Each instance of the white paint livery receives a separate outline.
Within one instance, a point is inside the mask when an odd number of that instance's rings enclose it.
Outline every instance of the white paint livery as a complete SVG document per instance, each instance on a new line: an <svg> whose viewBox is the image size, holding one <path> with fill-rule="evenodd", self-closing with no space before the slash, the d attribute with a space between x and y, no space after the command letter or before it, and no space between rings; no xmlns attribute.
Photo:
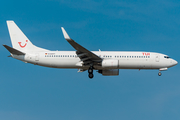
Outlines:
<svg viewBox="0 0 180 120"><path fill-rule="evenodd" d="M176 61L164 54L152 52L125 52L121 51L117 52L113 51L90 51L80 45L70 38L69 36L63 27L61 28L65 39L72 45L76 51L51 51L41 48L37 47L31 43L31 42L24 34L14 22L15 21L7 21L8 28L13 48L10 47L6 45L3 45L11 54L12 57L16 59L20 60L26 63L29 63L42 66L56 68L66 68L79 69L78 73L79 72L82 72L88 70L89 76L89 78L93 78L93 70L96 70L103 75L110 76L119 75L119 69L159 69L159 71L158 75L161 76L161 72L160 71L166 70L171 67L177 65L178 62Z"/></svg>

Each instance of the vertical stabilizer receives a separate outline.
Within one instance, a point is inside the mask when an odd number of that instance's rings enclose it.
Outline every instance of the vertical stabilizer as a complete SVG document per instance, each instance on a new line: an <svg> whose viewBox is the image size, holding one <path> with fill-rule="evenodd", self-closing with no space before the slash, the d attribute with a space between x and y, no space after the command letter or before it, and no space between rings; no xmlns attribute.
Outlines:
<svg viewBox="0 0 180 120"><path fill-rule="evenodd" d="M39 48L33 45L31 42L26 36L15 23L14 21L7 21L7 24L11 40L13 48L17 49L18 50L23 52L36 51L43 51L46 49Z"/></svg>

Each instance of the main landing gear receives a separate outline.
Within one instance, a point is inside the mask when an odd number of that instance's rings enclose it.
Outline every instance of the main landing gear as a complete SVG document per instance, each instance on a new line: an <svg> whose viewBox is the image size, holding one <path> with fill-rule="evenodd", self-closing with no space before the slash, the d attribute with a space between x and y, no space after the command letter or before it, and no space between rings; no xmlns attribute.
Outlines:
<svg viewBox="0 0 180 120"><path fill-rule="evenodd" d="M90 66L88 70L89 75L88 75L91 80L94 76L93 73L93 66Z"/></svg>

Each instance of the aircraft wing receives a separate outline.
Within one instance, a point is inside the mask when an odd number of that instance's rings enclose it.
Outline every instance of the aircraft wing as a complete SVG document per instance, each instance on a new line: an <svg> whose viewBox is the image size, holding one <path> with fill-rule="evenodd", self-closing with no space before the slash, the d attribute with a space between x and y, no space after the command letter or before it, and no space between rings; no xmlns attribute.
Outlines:
<svg viewBox="0 0 180 120"><path fill-rule="evenodd" d="M75 40L71 39L63 27L61 27L64 37L71 45L73 47L77 50L76 53L79 58L80 58L84 65L93 64L97 64L103 60L98 56L92 52L88 50L74 41Z"/></svg>

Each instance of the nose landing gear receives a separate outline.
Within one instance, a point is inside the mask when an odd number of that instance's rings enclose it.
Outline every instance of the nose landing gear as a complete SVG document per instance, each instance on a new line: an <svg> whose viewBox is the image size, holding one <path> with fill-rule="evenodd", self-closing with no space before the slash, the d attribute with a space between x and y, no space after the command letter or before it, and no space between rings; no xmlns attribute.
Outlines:
<svg viewBox="0 0 180 120"><path fill-rule="evenodd" d="M161 76L162 74L159 70L158 76Z"/></svg>
<svg viewBox="0 0 180 120"><path fill-rule="evenodd" d="M158 75L161 76L162 75L161 71L165 71L169 68L160 68L159 71Z"/></svg>

